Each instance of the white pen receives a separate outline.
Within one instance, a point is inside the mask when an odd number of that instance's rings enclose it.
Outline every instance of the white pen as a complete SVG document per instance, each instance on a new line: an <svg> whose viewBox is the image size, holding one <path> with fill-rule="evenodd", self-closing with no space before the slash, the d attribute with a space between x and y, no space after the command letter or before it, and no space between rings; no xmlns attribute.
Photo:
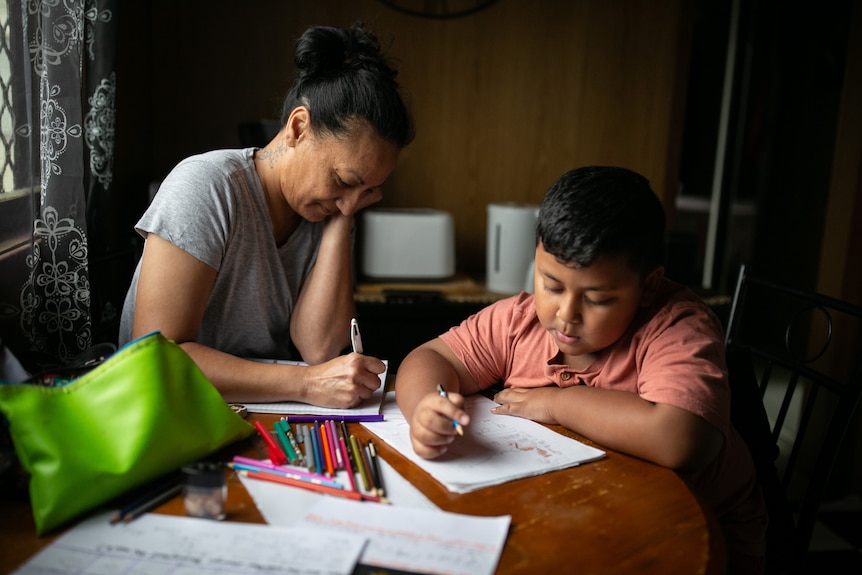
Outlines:
<svg viewBox="0 0 862 575"><path fill-rule="evenodd" d="M352 317L350 325L350 336L353 352L361 354L363 353L363 346L361 336L359 330L357 319Z"/></svg>

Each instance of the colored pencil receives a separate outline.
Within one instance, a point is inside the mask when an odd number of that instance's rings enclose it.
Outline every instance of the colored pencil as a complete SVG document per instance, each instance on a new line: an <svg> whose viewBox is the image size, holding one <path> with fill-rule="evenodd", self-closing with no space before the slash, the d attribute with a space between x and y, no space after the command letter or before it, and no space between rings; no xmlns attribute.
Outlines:
<svg viewBox="0 0 862 575"><path fill-rule="evenodd" d="M287 462L287 457L272 437L272 436L259 420L253 423L262 439L266 442L270 458L275 464L282 464Z"/></svg>
<svg viewBox="0 0 862 575"><path fill-rule="evenodd" d="M310 425L303 425L301 427L304 445L306 465L308 469L316 472L313 444L311 438Z"/></svg>
<svg viewBox="0 0 862 575"><path fill-rule="evenodd" d="M301 450L300 450L290 426L289 422L285 418L283 421L283 428L284 428L290 444L294 451L297 456L297 465L304 465L303 456Z"/></svg>
<svg viewBox="0 0 862 575"><path fill-rule="evenodd" d="M371 463L373 474L375 478L375 483L377 488L377 492L381 497L385 496L385 489L377 452L374 443L369 439L367 443L367 446Z"/></svg>
<svg viewBox="0 0 862 575"><path fill-rule="evenodd" d="M327 416L315 415L287 415L287 421L291 423L311 423L315 421L319 421L324 418L334 421L357 422L375 422L384 420L383 414L356 414L354 415L331 415Z"/></svg>
<svg viewBox="0 0 862 575"><path fill-rule="evenodd" d="M319 426L320 436L327 474L330 476L334 475L333 459L330 447L330 443L328 437L328 433L327 426L324 421L324 424Z"/></svg>
<svg viewBox="0 0 862 575"><path fill-rule="evenodd" d="M318 436L319 438L317 431L314 426L309 426L308 431L308 439L310 440L310 444L314 460L314 467L316 472L322 474L324 473L324 467L321 462L319 449Z"/></svg>
<svg viewBox="0 0 862 575"><path fill-rule="evenodd" d="M234 456L233 462L252 466L276 470L282 472L305 476L309 478L327 481L331 481L332 479L324 475L308 471L294 467L285 467L268 462L241 456Z"/></svg>
<svg viewBox="0 0 862 575"><path fill-rule="evenodd" d="M356 483L354 474L354 470L351 464L349 455L347 445L343 436L339 436L339 443L349 480L353 491L358 491Z"/></svg>
<svg viewBox="0 0 862 575"><path fill-rule="evenodd" d="M344 489L344 485L336 481L329 479L313 477L276 468L260 467L241 463L231 462L226 465L237 472L242 471L249 471L261 473L267 473L283 477L287 477L296 480L329 487L336 489Z"/></svg>
<svg viewBox="0 0 862 575"><path fill-rule="evenodd" d="M338 432L334 421L328 419L327 423L328 429L328 438L330 442L330 450L333 455L333 465L336 470L343 469L344 467L338 443Z"/></svg>
<svg viewBox="0 0 862 575"><path fill-rule="evenodd" d="M386 499L379 497L365 494L355 491L351 491L340 489L335 489L327 486L314 484L276 475L243 470L238 473L251 478L273 482L325 494L343 497L359 501L371 501L383 503L389 503Z"/></svg>
<svg viewBox="0 0 862 575"><path fill-rule="evenodd" d="M353 457L350 444L349 443L349 434L348 430L347 425L344 421L340 421L339 423L341 434L344 438L347 448L347 456L355 472L357 469L355 463L352 458Z"/></svg>
<svg viewBox="0 0 862 575"><path fill-rule="evenodd" d="M355 436L351 435L350 438L351 446L354 456L354 460L359 471L362 480L364 491L370 491L371 487L368 473L363 460L361 452L361 447L358 440Z"/></svg>
<svg viewBox="0 0 862 575"><path fill-rule="evenodd" d="M235 455L233 459L233 463L241 463L244 465L252 465L256 467L264 467L268 469L273 469L287 473L293 473L297 475L304 475L312 479L321 479L325 481L331 481L331 478L326 476L295 468L297 467L284 467L268 461L263 461L249 457L244 457L241 455Z"/></svg>
<svg viewBox="0 0 862 575"><path fill-rule="evenodd" d="M274 425L276 436L288 461L291 465L295 463L296 459L296 455L289 442L284 427L284 421L278 419Z"/></svg>

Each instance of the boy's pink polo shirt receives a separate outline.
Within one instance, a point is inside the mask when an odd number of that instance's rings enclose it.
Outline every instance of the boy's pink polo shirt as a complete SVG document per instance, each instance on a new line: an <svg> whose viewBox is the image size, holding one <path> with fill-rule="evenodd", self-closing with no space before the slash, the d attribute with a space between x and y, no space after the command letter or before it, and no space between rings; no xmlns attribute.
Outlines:
<svg viewBox="0 0 862 575"><path fill-rule="evenodd" d="M643 309L624 336L615 344L599 353L597 359L587 369L579 370L555 363L559 350L551 336L539 323L532 294L523 293L497 302L477 313L441 336L483 389L501 382L508 387L529 387L586 385L635 393L647 401L672 405L698 415L716 427L726 437L725 445L713 463L695 474L680 474L702 501L710 506L723 526L728 549L750 555L763 555L766 514L749 453L743 441L730 423L730 390L727 382L722 326L709 307L687 288L664 279L658 297L651 307Z"/></svg>

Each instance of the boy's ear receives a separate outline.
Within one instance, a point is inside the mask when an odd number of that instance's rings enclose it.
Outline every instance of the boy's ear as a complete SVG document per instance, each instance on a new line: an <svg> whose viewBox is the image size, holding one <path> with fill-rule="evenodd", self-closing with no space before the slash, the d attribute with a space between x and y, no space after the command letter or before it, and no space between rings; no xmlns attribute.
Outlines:
<svg viewBox="0 0 862 575"><path fill-rule="evenodd" d="M640 303L641 307L646 307L652 304L656 296L660 284L664 276L664 266L656 266L646 277L643 284L641 299Z"/></svg>

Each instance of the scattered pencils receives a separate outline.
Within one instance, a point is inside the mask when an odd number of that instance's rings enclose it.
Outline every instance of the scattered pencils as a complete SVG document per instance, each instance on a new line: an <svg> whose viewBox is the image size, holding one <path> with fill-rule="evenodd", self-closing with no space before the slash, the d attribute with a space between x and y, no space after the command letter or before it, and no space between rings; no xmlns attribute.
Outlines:
<svg viewBox="0 0 862 575"><path fill-rule="evenodd" d="M275 422L275 439L259 420L255 422L256 428L267 444L271 462L238 456L226 465L242 476L279 483L327 494L365 501L387 502L376 448L370 439L364 447L357 437L348 433L345 416L337 420L317 417L308 418L308 424L296 424L298 442L294 437L289 423L295 418L288 416ZM349 483L347 487L335 476L342 470L346 472ZM292 467L286 466L286 459Z"/></svg>

